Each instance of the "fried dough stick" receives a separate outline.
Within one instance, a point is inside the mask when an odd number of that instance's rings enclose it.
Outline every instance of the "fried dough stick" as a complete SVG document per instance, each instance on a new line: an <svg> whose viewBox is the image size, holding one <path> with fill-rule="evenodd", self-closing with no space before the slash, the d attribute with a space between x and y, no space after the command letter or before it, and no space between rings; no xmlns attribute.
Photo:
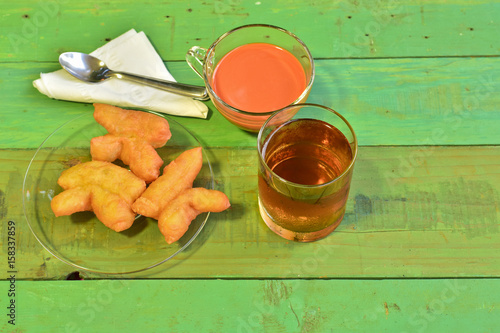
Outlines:
<svg viewBox="0 0 500 333"><path fill-rule="evenodd" d="M94 117L96 121L104 127L110 134L140 138L148 142L155 148L163 147L170 138L171 134L167 120L157 115L141 111L129 110L106 104L94 103Z"/></svg>
<svg viewBox="0 0 500 333"><path fill-rule="evenodd" d="M132 208L136 213L156 219L158 219L162 211L168 203L176 197L187 188L191 188L196 177L200 171L203 163L201 146L183 152L165 167L161 176L149 185L145 192L133 203Z"/></svg>
<svg viewBox="0 0 500 333"><path fill-rule="evenodd" d="M203 212L221 212L230 206L227 196L222 192L200 188L192 188L195 179L202 167L202 151L199 147L185 151L164 168L163 175L153 182L139 198L132 204L132 209L139 214L157 219L160 230L169 244L173 243L182 237L188 229L191 222L198 215Z"/></svg>
<svg viewBox="0 0 500 333"><path fill-rule="evenodd" d="M96 103L95 106L94 116L95 120L105 128L109 134L91 139L91 155L94 160L112 162L119 159L129 166L132 172L140 178L149 183L158 178L163 161L155 149L164 146L171 136L169 125L166 119L155 115L140 111L128 110L105 104Z"/></svg>
<svg viewBox="0 0 500 333"><path fill-rule="evenodd" d="M178 197L171 201L162 212L158 221L159 228L165 239L168 244L172 244L181 238L187 231L191 223L200 213L207 212L220 212L230 207L229 201L226 195L219 191L202 188L189 188L181 193Z"/></svg>
<svg viewBox="0 0 500 333"><path fill-rule="evenodd" d="M108 162L96 161L91 161L76 165L62 172L57 183L65 190L54 197L51 202L51 208L56 216L70 215L80 211L93 211L102 223L111 229L119 232L129 228L133 223L136 215L131 208L132 203L147 189L145 181L137 177L131 172L123 168Z"/></svg>

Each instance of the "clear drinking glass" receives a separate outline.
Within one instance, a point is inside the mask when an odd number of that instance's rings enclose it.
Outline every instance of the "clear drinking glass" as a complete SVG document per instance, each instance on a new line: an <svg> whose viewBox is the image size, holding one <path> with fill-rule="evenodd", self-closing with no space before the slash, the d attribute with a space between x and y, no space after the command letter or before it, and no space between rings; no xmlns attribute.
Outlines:
<svg viewBox="0 0 500 333"><path fill-rule="evenodd" d="M303 242L313 241L325 237L337 227L343 218L350 187L350 183L357 154L357 139L352 127L344 117L332 109L317 104L298 104L286 107L270 117L261 128L258 137L259 168L258 179L260 213L265 222L272 231L286 239Z"/></svg>
<svg viewBox="0 0 500 333"><path fill-rule="evenodd" d="M304 91L299 96L292 104L302 103L306 101L311 89L314 78L314 64L313 59L306 45L296 36L290 32L276 26L259 24L247 25L236 28L222 35L207 49L198 46L194 46L186 53L186 60L190 66L204 81L211 99L214 105L221 114L232 123L245 130L257 133L262 125L275 110L267 112L249 112L245 110L241 110L229 104L218 96L213 87L215 69L220 60L229 52L240 46L253 43L265 43L275 45L288 51L299 61L304 71L306 78L306 83Z"/></svg>

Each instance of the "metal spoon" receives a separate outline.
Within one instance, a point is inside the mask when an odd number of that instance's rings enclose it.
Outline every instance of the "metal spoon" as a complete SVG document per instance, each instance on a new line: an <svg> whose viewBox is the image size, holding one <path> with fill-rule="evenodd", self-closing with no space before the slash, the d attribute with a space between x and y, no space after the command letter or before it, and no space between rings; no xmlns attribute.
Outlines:
<svg viewBox="0 0 500 333"><path fill-rule="evenodd" d="M194 98L200 100L208 100L209 96L205 87L196 86L141 76L129 73L114 71L108 68L102 60L87 54L76 52L67 52L61 54L58 61L65 70L75 77L83 81L95 83L103 81L112 77L132 81L177 94Z"/></svg>

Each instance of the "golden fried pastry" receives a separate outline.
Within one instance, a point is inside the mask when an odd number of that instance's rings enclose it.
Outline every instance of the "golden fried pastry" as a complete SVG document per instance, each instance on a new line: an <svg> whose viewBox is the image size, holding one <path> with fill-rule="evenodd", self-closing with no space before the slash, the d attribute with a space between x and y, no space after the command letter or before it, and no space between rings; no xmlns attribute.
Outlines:
<svg viewBox="0 0 500 333"><path fill-rule="evenodd" d="M94 104L95 109L94 114L95 120L104 127L110 133L100 137L93 138L91 141L91 155L94 160L112 162L119 159L129 166L132 172L142 179L149 183L158 178L163 161L155 149L164 146L171 136L169 125L166 119L149 113L138 111L128 110L105 104Z"/></svg>
<svg viewBox="0 0 500 333"><path fill-rule="evenodd" d="M92 138L90 145L92 160L112 162L119 159L125 164L129 166L131 171L138 177L149 183L157 179L160 173L160 169L164 162L152 146L142 139L116 136L108 134L103 136Z"/></svg>
<svg viewBox="0 0 500 333"><path fill-rule="evenodd" d="M118 232L129 228L133 223L136 215L131 208L132 203L146 190L146 183L131 172L123 168L108 162L98 161L91 161L76 165L62 172L57 183L65 190L54 197L51 202L51 208L56 216L70 215L80 211L93 211L101 222L109 228Z"/></svg>
<svg viewBox="0 0 500 333"><path fill-rule="evenodd" d="M158 219L161 212L167 204L187 188L191 188L196 177L201 169L203 161L201 147L198 147L185 151L165 167L161 176L149 185L145 192L133 203L132 208L136 213L156 219Z"/></svg>
<svg viewBox="0 0 500 333"><path fill-rule="evenodd" d="M192 188L195 179L201 169L203 161L201 146L184 152L164 168L163 175L153 182L133 204L132 209L139 214L157 219L160 230L169 244L174 242L181 238L188 229L191 222L198 215L203 212L221 212L230 206L227 196L222 192L200 188Z"/></svg>
<svg viewBox="0 0 500 333"><path fill-rule="evenodd" d="M94 118L100 124L111 134L122 136L135 137L140 138L151 144L154 148L158 148L164 146L171 136L169 125L166 119L150 113L139 111L123 109L112 105L95 103Z"/></svg>
<svg viewBox="0 0 500 333"><path fill-rule="evenodd" d="M219 191L202 188L190 188L185 190L177 197L170 202L161 213L158 222L159 227L161 232L164 236L167 243L170 244L180 239L188 229L191 221L195 219L198 214L205 212L220 212L230 207L229 201L226 195Z"/></svg>

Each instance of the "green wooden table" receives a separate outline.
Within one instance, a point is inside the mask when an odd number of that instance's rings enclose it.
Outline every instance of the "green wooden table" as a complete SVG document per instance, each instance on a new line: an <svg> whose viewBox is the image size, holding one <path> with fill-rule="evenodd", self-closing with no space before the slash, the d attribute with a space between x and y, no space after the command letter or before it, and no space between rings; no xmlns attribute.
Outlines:
<svg viewBox="0 0 500 333"><path fill-rule="evenodd" d="M256 1L226 0L195 2L148 2L142 1L74 2L58 0L24 0L0 4L0 78L2 102L0 113L0 202L2 258L0 276L1 332L166 332L497 332L500 324L500 134L500 60L500 3L496 1L451 0L413 1ZM175 118L200 138L214 161L217 187L228 194L233 208L215 215L187 250L152 271L116 277L82 272L84 281L66 281L66 276L75 270L46 252L30 232L23 213L23 176L36 148L58 125L92 110L90 105L48 99L31 86L40 73L59 69L58 54L67 51L89 52L132 28L145 32L175 78L184 83L202 84L184 61L184 53L193 45L208 47L219 35L235 27L253 22L278 25L298 35L308 46L317 63L316 79L308 101L333 107L347 117L357 132L360 148L346 214L341 226L330 236L318 242L302 244L285 241L268 230L258 213L256 136L233 127L209 104L209 119ZM10 273L8 239L9 224L15 224L15 273Z"/></svg>

